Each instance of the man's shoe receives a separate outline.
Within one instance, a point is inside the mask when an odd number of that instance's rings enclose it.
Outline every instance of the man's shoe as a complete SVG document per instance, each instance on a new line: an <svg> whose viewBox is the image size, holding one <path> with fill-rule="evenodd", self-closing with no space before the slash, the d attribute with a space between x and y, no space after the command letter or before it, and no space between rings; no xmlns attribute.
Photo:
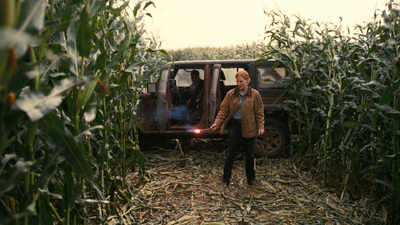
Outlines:
<svg viewBox="0 0 400 225"><path fill-rule="evenodd" d="M222 183L224 187L229 187L229 183L228 183L224 181Z"/></svg>
<svg viewBox="0 0 400 225"><path fill-rule="evenodd" d="M249 185L253 186L258 185L258 184L259 183L254 180L250 180L252 181L248 181L248 185Z"/></svg>

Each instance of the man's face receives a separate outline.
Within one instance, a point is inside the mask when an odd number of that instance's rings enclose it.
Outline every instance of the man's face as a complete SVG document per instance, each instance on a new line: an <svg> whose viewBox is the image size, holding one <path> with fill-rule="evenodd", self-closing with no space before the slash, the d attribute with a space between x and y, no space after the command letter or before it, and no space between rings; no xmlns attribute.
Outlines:
<svg viewBox="0 0 400 225"><path fill-rule="evenodd" d="M199 76L198 76L195 74L191 74L191 79L193 83L197 83L199 80L200 79Z"/></svg>

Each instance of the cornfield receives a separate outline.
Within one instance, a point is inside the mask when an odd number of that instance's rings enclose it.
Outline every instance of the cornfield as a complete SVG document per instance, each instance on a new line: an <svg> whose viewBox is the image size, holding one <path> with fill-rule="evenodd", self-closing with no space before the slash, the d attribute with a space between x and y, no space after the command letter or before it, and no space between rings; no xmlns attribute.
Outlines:
<svg viewBox="0 0 400 225"><path fill-rule="evenodd" d="M277 12L266 12L272 22L266 27L266 39L268 43L268 51L264 52L264 59L274 58L280 64L286 67L292 77L282 81L286 88L286 93L291 99L282 106L290 115L292 138L291 149L293 160L316 176L327 187L341 187L343 196L347 190L355 198L368 202L370 206L380 209L388 216L386 222L394 224L400 220L398 213L400 206L400 144L399 131L400 107L399 103L400 91L399 87L400 69L399 47L400 39L400 14L399 7L394 1L390 1L387 10L381 11L381 18L375 12L375 20L365 25L357 25L352 33L343 31L341 25L316 23L296 17L291 21L290 17Z"/></svg>
<svg viewBox="0 0 400 225"><path fill-rule="evenodd" d="M263 53L267 51L267 46L263 43L254 42L250 44L244 44L235 46L227 47L221 47L217 48L213 47L204 47L188 48L172 50L168 50L168 55L164 55L165 62L173 61L196 60L209 60L216 59L214 60L235 59L257 59L262 57Z"/></svg>
<svg viewBox="0 0 400 225"><path fill-rule="evenodd" d="M227 48L184 49L172 51L167 55L155 38L146 37L144 18L150 15L146 9L155 5L150 1L138 1L133 4L128 1L96 0L26 0L0 0L0 224L107 224L113 217L123 218L121 205L113 202L129 202L133 195L127 187L126 174L135 171L142 175L145 170L144 158L137 144L137 124L136 107L145 84L154 80L158 69L165 61L198 59L273 58L292 75L282 81L291 100L282 105L290 116L292 139L290 148L292 160L322 181L325 186L339 187L343 197L348 191L353 197L369 202L371 208L384 211L386 222L394 224L400 220L398 215L400 188L400 95L400 57L399 53L400 33L400 13L398 5L391 0L380 18L376 13L374 22L355 27L355 32L345 34L340 25L317 23L296 17L294 23L288 16L275 12L266 12L272 22L266 25L266 42Z"/></svg>
<svg viewBox="0 0 400 225"><path fill-rule="evenodd" d="M64 1L60 0L30 0L26 1L12 0L1 0L0 5L0 186L0 224L94 224L107 223L109 216L118 215L119 206L109 203L115 200L128 201L130 194L124 187L126 185L125 176L129 171L144 171L145 167L142 153L137 146L136 119L136 106L144 84L153 79L163 53L157 41L145 35L143 19L151 14L146 13L146 9L155 5L150 1L138 1L131 8L129 1L87 0Z"/></svg>

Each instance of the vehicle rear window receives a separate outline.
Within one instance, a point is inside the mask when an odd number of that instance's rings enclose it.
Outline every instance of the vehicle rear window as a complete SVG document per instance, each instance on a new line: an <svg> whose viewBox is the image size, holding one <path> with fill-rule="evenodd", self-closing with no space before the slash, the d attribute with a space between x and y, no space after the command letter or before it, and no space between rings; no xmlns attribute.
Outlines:
<svg viewBox="0 0 400 225"><path fill-rule="evenodd" d="M235 85L236 85L236 80L235 76L238 71L243 70L243 68L222 68L222 70L224 73L225 77L224 84L228 86Z"/></svg>
<svg viewBox="0 0 400 225"><path fill-rule="evenodd" d="M258 87L261 88L280 88L282 87L278 85L274 82L284 78L285 78L285 68L276 68L273 70L272 71L271 67L257 67L257 71Z"/></svg>

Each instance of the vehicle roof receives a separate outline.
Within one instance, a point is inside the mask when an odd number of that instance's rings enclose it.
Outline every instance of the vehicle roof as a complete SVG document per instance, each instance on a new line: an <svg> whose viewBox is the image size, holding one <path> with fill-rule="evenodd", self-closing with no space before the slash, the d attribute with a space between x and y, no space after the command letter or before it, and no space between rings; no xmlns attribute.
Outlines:
<svg viewBox="0 0 400 225"><path fill-rule="evenodd" d="M234 60L200 60L180 61L176 61L167 63L166 65L170 65L174 67L194 67L203 66L207 64L221 64L223 68L224 67L243 67L250 64L250 63L259 64L269 64L271 65L275 63L275 61L270 61L272 60L261 62L257 62L257 60L255 59L236 59Z"/></svg>

